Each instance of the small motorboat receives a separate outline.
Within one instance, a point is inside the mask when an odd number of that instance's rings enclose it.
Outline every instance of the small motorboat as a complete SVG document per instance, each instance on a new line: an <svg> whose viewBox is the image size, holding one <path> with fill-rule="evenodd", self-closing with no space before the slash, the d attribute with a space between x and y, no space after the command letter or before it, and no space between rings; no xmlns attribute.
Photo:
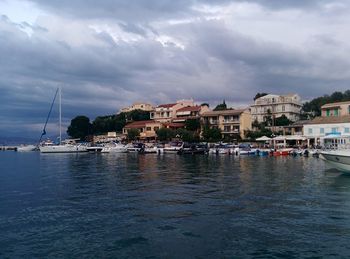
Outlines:
<svg viewBox="0 0 350 259"><path fill-rule="evenodd" d="M19 146L15 149L19 152L28 152L37 150L37 146L33 145L23 145Z"/></svg>

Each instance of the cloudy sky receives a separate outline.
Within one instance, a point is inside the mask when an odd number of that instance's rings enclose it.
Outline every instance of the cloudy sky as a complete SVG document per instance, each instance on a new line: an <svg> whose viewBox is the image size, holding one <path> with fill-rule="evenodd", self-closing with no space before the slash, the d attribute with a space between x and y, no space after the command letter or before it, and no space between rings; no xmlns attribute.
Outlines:
<svg viewBox="0 0 350 259"><path fill-rule="evenodd" d="M99 115L112 114L135 101L144 101L159 104L185 98L192 98L199 103L208 102L213 106L225 99L233 107L249 105L257 92L267 92L280 94L296 92L305 100L338 90L343 91L350 88L350 1L346 0L204 0L105 0L97 1L75 0L0 0L0 136L12 136L19 135L35 137L39 135L56 88L60 86L63 90L63 112L65 125L76 115L86 115L93 119ZM55 133L57 126L53 117L48 130ZM53 115L57 117L57 108Z"/></svg>

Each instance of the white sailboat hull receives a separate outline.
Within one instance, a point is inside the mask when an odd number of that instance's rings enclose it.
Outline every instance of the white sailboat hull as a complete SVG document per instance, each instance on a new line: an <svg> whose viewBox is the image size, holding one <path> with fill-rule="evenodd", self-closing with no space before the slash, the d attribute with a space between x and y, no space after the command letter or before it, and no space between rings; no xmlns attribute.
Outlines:
<svg viewBox="0 0 350 259"><path fill-rule="evenodd" d="M321 158L327 162L330 166L335 168L341 171L346 172L350 172L350 150L338 150L334 151L323 151L319 154L321 154Z"/></svg>
<svg viewBox="0 0 350 259"><path fill-rule="evenodd" d="M49 146L40 146L39 148L41 153L71 153L86 152L88 151L86 146L78 145L51 145Z"/></svg>

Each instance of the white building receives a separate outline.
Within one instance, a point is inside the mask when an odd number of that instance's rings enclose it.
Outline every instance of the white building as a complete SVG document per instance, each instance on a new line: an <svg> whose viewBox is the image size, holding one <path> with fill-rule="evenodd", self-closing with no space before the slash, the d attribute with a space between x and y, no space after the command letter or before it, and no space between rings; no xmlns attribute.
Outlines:
<svg viewBox="0 0 350 259"><path fill-rule="evenodd" d="M323 117L318 117L314 119L310 122L304 126L304 130L303 134L308 140L309 138L309 143L326 147L331 145L336 147L340 145L346 145L350 144L350 116L335 116L325 117L321 116Z"/></svg>
<svg viewBox="0 0 350 259"><path fill-rule="evenodd" d="M299 120L302 106L300 96L296 94L280 95L269 94L267 95L256 99L254 105L251 106L252 121L257 121L260 123L266 121L267 117L270 116L273 118L277 118L285 115L290 121L295 121Z"/></svg>

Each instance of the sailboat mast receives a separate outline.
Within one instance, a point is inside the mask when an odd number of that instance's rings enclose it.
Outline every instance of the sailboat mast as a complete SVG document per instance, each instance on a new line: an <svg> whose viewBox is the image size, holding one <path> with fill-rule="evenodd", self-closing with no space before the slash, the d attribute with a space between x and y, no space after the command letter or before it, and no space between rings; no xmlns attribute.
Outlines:
<svg viewBox="0 0 350 259"><path fill-rule="evenodd" d="M61 127L62 120L61 115L62 117L61 102L61 87L59 87L59 144L61 145L62 130Z"/></svg>

